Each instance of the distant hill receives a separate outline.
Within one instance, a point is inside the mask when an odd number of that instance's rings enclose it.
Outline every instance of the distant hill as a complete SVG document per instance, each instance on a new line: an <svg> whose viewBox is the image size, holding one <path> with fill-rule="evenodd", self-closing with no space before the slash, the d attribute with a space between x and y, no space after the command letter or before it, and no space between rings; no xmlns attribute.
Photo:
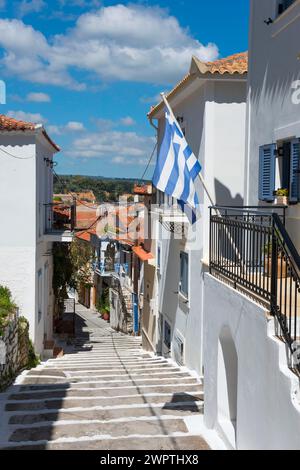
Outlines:
<svg viewBox="0 0 300 470"><path fill-rule="evenodd" d="M134 185L137 181L133 179L111 178L93 176L71 175L57 175L59 176L54 178L54 193L58 194L70 192L78 192L93 191L98 202L114 202L118 201L119 197L124 194L133 194Z"/></svg>

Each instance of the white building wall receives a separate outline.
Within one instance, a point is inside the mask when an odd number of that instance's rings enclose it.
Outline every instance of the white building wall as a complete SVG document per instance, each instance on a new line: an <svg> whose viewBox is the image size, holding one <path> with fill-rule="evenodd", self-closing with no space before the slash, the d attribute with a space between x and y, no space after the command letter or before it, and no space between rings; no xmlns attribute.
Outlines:
<svg viewBox="0 0 300 470"><path fill-rule="evenodd" d="M34 342L37 353L42 353L44 338L51 339L52 333L53 298L52 285L52 275L53 263L51 251L52 244L44 240L45 203L51 203L52 185L51 169L45 165L44 158L52 158L54 152L51 146L33 134L18 134L10 132L0 136L0 148L19 158L17 158L1 153L0 194L1 229L0 234L0 284L9 287L16 302L20 308L20 314L28 319L30 326L30 336ZM38 320L38 273L41 269L42 275L42 319ZM45 269L48 264L49 273L47 283L45 277Z"/></svg>
<svg viewBox="0 0 300 470"><path fill-rule="evenodd" d="M189 97L173 108L176 116L183 117L187 141L200 161L203 168L202 173L212 197L218 204L229 205L243 204L243 192L245 157L246 82L241 81L232 82L212 82L208 81ZM208 260L209 246L209 211L210 201L204 193L201 183L197 182L201 208L201 215L196 225L189 228L187 240L179 240L162 228L160 237L162 264L158 287L159 296L158 303L159 317L157 329L160 333L159 350L175 359L174 337L179 336L184 342L184 364L201 374L203 362L202 353L203 323L203 276L207 268L202 262ZM189 253L189 303L178 294L180 274L180 250ZM165 319L169 323L173 340L171 352L165 347L163 339L163 330ZM163 135L164 121L162 118L159 122L159 143Z"/></svg>
<svg viewBox="0 0 300 470"><path fill-rule="evenodd" d="M204 353L205 367L204 383L205 405L205 423L208 428L217 430L226 440L228 445L241 450L275 450L300 449L300 408L297 394L299 387L297 377L288 369L284 342L275 339L273 319L267 316L267 312L262 307L218 280L207 274L204 281L205 289Z"/></svg>
<svg viewBox="0 0 300 470"><path fill-rule="evenodd" d="M251 5L249 81L248 120L247 126L249 130L247 149L248 154L247 158L246 175L247 201L249 205L258 205L259 146L274 143L280 140L300 137L300 92L293 88L300 79L299 55L300 7L300 0L296 1L291 8L279 17L277 17L278 0L252 0ZM288 209L288 229L299 250L300 248L300 211L299 204ZM269 18L276 20L268 26L263 22ZM297 86L300 91L300 81Z"/></svg>

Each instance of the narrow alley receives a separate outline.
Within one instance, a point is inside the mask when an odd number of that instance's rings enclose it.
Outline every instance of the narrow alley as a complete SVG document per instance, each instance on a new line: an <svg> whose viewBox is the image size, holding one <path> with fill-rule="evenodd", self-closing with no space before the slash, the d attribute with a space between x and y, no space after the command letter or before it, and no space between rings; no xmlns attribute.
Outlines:
<svg viewBox="0 0 300 470"><path fill-rule="evenodd" d="M80 306L77 310L76 321L76 340L63 357L49 360L33 370L22 374L14 385L0 396L0 409L3 418L0 427L0 448L19 449L96 450L207 450L209 445L195 432L198 418L200 421L203 405L203 392L201 383L184 369L171 364L166 360L146 354L142 351L140 338L129 337L114 331L104 321Z"/></svg>

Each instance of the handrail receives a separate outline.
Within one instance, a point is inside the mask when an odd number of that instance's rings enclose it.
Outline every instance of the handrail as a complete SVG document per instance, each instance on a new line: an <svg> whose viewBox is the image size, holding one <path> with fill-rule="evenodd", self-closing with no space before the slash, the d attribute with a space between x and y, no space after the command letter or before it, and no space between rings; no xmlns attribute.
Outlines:
<svg viewBox="0 0 300 470"><path fill-rule="evenodd" d="M273 217L274 223L276 227L280 233L281 236L288 249L289 250L294 262L296 265L299 271L300 271L300 256L286 229L282 223L278 214L273 214Z"/></svg>
<svg viewBox="0 0 300 470"><path fill-rule="evenodd" d="M285 226L285 208L281 207L283 211L283 217L276 212L280 207L272 207L268 214L259 210L252 211L247 208L217 206L210 208L210 273L229 280L235 288L242 288L246 295L248 294L265 302L269 306L270 312L277 320L277 335L284 340L289 350L290 366L296 368L300 371L300 354L298 359L297 354L299 350L300 332L300 256ZM211 214L214 209L218 210L216 215ZM225 211L223 214L219 211Z"/></svg>

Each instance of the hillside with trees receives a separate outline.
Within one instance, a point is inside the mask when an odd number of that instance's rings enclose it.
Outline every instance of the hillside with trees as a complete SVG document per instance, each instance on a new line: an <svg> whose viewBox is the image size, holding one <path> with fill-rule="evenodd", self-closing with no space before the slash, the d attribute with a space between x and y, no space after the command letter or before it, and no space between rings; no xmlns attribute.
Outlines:
<svg viewBox="0 0 300 470"><path fill-rule="evenodd" d="M120 179L74 175L60 175L54 178L54 193L58 194L70 192L75 192L77 193L89 190L93 191L98 202L115 202L124 194L133 194L134 183L137 181L128 179Z"/></svg>

